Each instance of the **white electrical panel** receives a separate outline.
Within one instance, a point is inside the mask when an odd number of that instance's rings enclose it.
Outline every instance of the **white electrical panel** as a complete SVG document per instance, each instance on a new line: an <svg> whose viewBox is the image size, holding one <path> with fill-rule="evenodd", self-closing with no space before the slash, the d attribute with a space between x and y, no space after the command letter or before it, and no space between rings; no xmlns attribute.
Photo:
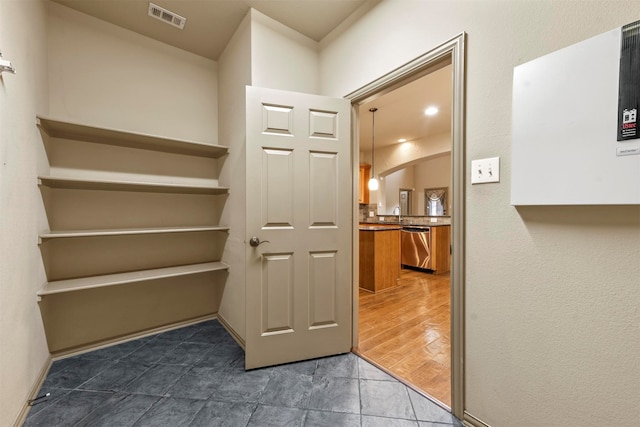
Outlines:
<svg viewBox="0 0 640 427"><path fill-rule="evenodd" d="M617 135L620 127L624 133L636 124L636 109L622 108L624 73L638 75L621 67L623 55L640 55L640 45L635 46L632 52L624 51L629 31L638 31L628 25L608 32L515 67L513 79L511 179L511 205L619 205L640 204L640 138L636 135L624 140ZM625 86L627 91L635 89Z"/></svg>

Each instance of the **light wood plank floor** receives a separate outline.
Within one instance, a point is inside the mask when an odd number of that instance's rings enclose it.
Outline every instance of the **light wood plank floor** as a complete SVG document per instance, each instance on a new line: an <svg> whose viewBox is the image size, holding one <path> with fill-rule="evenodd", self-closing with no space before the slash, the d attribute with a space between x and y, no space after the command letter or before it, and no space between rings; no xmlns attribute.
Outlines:
<svg viewBox="0 0 640 427"><path fill-rule="evenodd" d="M450 370L450 274L437 275L402 269L399 287L375 294L360 290L359 297L359 341L357 352L434 398L451 407Z"/></svg>

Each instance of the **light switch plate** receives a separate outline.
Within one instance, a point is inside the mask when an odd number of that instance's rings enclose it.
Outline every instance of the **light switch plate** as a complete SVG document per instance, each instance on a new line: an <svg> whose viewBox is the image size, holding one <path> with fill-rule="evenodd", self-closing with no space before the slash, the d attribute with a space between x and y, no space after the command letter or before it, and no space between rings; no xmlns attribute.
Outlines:
<svg viewBox="0 0 640 427"><path fill-rule="evenodd" d="M471 183L476 184L496 182L500 181L499 174L500 176L499 157L493 157L484 159L472 160L471 165Z"/></svg>

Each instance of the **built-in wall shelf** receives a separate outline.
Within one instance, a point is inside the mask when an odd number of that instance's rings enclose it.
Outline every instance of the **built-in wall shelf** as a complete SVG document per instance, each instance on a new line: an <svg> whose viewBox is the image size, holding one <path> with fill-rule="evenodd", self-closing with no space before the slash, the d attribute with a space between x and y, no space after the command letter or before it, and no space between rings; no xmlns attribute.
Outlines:
<svg viewBox="0 0 640 427"><path fill-rule="evenodd" d="M112 286L130 284L138 282L155 280L211 272L228 270L228 265L221 262L208 262L203 263L173 267L162 268L130 272L71 279L48 282L37 294L40 297L48 295Z"/></svg>
<svg viewBox="0 0 640 427"><path fill-rule="evenodd" d="M60 138L119 146L203 157L218 158L228 153L228 148L224 146L208 144L196 141L175 139L166 137L106 128L91 126L37 116L36 121L38 127L51 137Z"/></svg>
<svg viewBox="0 0 640 427"><path fill-rule="evenodd" d="M229 227L221 226L208 225L206 226L194 226L172 227L137 228L115 229L98 229L76 230L56 230L42 233L38 236L41 241L51 239L67 238L90 237L115 236L154 234L177 233L220 231L228 231Z"/></svg>
<svg viewBox="0 0 640 427"><path fill-rule="evenodd" d="M52 188L63 189L94 190L128 191L141 192L168 193L199 194L206 194L213 195L224 194L228 192L228 188L215 186L195 185L179 184L155 182L139 182L119 180L109 180L87 179L73 178L50 176L38 176L38 185Z"/></svg>
<svg viewBox="0 0 640 427"><path fill-rule="evenodd" d="M34 182L40 187L49 230L42 232L38 239L47 281L37 294L50 352L58 352L103 342L215 314L219 308L229 267L221 260L229 228L218 224L230 188L219 186L220 171L228 153L227 147L200 142L106 128L37 116L36 122L49 163L48 172L44 166Z"/></svg>

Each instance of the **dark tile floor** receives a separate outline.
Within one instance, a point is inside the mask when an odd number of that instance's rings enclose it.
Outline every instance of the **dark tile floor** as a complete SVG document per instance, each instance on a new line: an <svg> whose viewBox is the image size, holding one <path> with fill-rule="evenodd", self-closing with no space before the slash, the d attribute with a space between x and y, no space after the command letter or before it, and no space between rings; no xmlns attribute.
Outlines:
<svg viewBox="0 0 640 427"><path fill-rule="evenodd" d="M459 426L463 425L448 412L355 355L347 354L244 372L244 352L216 320L198 324L72 357L54 362L38 395L52 394L31 408L24 426L106 426L113 427L136 426L329 426L397 427L411 426L432 427Z"/></svg>

